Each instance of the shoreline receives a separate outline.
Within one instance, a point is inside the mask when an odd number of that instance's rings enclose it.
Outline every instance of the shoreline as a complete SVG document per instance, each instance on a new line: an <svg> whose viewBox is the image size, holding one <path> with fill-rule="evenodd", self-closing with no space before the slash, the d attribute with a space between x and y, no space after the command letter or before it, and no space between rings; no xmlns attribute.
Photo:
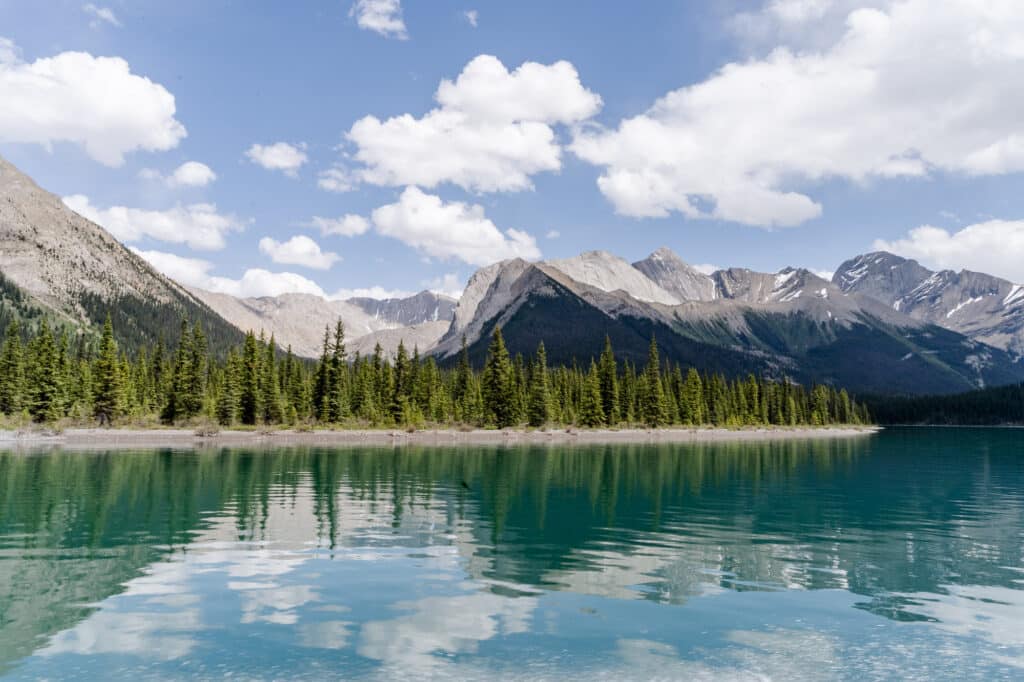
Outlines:
<svg viewBox="0 0 1024 682"><path fill-rule="evenodd" d="M97 449L140 447L295 446L306 445L329 446L391 446L410 445L433 446L572 444L622 444L693 443L846 438L872 435L882 430L876 426L838 426L834 427L755 427L731 429L708 428L624 429L565 429L531 430L517 429L495 430L476 429L463 431L451 429L405 431L397 429L329 430L298 431L292 430L256 431L225 430L212 435L199 435L193 429L119 429L79 428L67 429L59 433L0 431L0 449L51 445L70 448Z"/></svg>

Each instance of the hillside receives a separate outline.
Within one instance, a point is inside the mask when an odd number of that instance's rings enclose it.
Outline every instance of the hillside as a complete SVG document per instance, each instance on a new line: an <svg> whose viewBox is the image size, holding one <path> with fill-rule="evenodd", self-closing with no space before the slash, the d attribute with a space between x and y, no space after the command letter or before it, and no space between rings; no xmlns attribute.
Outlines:
<svg viewBox="0 0 1024 682"><path fill-rule="evenodd" d="M122 347L130 349L155 342L158 338L176 335L182 316L201 323L206 331L213 347L221 349L241 339L241 333L181 286L158 272L144 260L122 245L101 227L72 211L56 196L44 190L4 159L0 157L0 272L4 279L4 309L8 318L14 316L32 321L42 313L52 318L56 323L89 331L95 330L110 313Z"/></svg>

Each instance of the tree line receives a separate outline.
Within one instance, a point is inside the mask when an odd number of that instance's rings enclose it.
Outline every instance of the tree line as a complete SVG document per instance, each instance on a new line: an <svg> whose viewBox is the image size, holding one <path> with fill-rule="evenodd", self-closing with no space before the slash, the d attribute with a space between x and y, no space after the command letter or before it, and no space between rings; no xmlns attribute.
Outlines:
<svg viewBox="0 0 1024 682"><path fill-rule="evenodd" d="M161 339L150 348L141 347L131 356L118 348L109 316L98 343L52 330L44 319L33 334L20 328L16 320L8 324L0 354L0 412L43 423L61 420L95 420L103 426L119 420L159 420L165 424L187 424L208 420L223 425L317 425L535 427L553 425L589 427L639 425L655 428L673 425L712 426L857 424L871 421L866 408L843 391L822 384L810 388L761 378L731 379L660 361L656 339L652 337L645 367L618 361L607 337L602 355L582 365L548 367L543 342L530 359L508 353L499 327L494 329L482 371L471 367L465 343L453 368L440 368L435 358L399 346L393 358L386 358L379 345L371 356L347 355L343 323L325 332L321 356L315 362L296 357L289 348L282 352L274 340L250 333L222 359L211 352L203 327L183 321L177 348L167 348Z"/></svg>

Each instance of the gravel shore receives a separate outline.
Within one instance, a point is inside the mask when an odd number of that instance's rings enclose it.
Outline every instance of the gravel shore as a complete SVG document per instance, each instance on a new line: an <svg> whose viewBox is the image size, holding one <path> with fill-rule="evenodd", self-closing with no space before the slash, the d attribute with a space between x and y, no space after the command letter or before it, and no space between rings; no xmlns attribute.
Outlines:
<svg viewBox="0 0 1024 682"><path fill-rule="evenodd" d="M221 431L215 434L201 434L189 429L67 429L58 433L42 431L0 431L0 448L25 446L52 445L77 448L178 447L235 445L286 446L292 445L379 446L410 445L591 444L618 443L682 443L839 438L866 436L878 432L878 427L792 427L725 429L703 428L631 429L467 430L325 430Z"/></svg>

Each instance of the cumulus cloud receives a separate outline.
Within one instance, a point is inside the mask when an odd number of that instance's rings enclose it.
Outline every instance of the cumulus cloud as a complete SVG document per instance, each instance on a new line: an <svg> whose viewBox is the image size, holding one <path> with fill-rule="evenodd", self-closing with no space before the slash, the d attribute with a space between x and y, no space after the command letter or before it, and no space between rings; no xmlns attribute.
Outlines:
<svg viewBox="0 0 1024 682"><path fill-rule="evenodd" d="M927 176L940 171L980 176L1024 170L1024 14L1011 2L979 3L974 0L893 0L846 13L840 37L826 49L794 49L782 45L764 57L727 65L703 82L668 93L643 114L624 120L614 129L589 128L576 136L571 148L581 158L604 168L597 184L619 213L639 217L660 217L675 212L691 217L708 217L761 226L792 226L821 215L822 207L807 194L807 186L833 177L858 182L879 178ZM813 31L821 3L786 0L771 4L791 13L790 19ZM828 11L847 5L837 1L823 4Z"/></svg>
<svg viewBox="0 0 1024 682"><path fill-rule="evenodd" d="M194 161L189 161L180 165L166 178L162 177L158 172L151 169L146 169L140 174L149 179L162 179L169 187L203 187L217 180L217 175L210 167L203 163Z"/></svg>
<svg viewBox="0 0 1024 682"><path fill-rule="evenodd" d="M1024 220L991 220L970 225L954 232L929 225L914 228L903 238L891 241L877 239L872 247L917 260L929 267L937 269L967 269L999 276L1017 283L1024 283Z"/></svg>
<svg viewBox="0 0 1024 682"><path fill-rule="evenodd" d="M478 25L479 14L477 10L474 9L470 10L466 10L463 14L467 22L475 29Z"/></svg>
<svg viewBox="0 0 1024 682"><path fill-rule="evenodd" d="M224 248L226 234L233 231L241 231L245 226L235 215L219 213L215 204L201 203L175 207L165 210L152 210L115 206L104 209L92 205L88 196L79 194L63 197L63 203L80 215L103 227L121 242L136 242L146 237L166 242L184 244L196 250L218 250Z"/></svg>
<svg viewBox="0 0 1024 682"><path fill-rule="evenodd" d="M397 239L429 256L445 259L454 257L472 265L483 266L505 259L517 257L536 260L541 254L533 237L525 232L509 228L503 233L485 216L483 207L459 202L443 202L440 197L426 193L415 187L408 187L403 192L398 202L380 207L373 211L372 217L377 233Z"/></svg>
<svg viewBox="0 0 1024 682"><path fill-rule="evenodd" d="M311 221L311 225L319 229L322 235L334 235L350 237L361 235L366 233L370 228L370 224L368 220L362 216L354 214L347 214L339 218L326 218L318 216L314 216Z"/></svg>
<svg viewBox="0 0 1024 682"><path fill-rule="evenodd" d="M199 187L204 186L214 181L217 177L213 170L208 166L200 162L190 161L179 166L172 174L168 180L169 184L176 186L188 186Z"/></svg>
<svg viewBox="0 0 1024 682"><path fill-rule="evenodd" d="M459 299L464 291L465 283L456 273L450 272L423 282L423 285L429 290L435 293Z"/></svg>
<svg viewBox="0 0 1024 682"><path fill-rule="evenodd" d="M291 177L296 177L299 168L307 162L308 158L305 152L306 146L304 142L294 145L284 142L277 142L269 145L253 144L244 154L254 163L268 170L279 170Z"/></svg>
<svg viewBox="0 0 1024 682"><path fill-rule="evenodd" d="M162 86L146 78L132 73L128 62L118 57L96 57L84 52L65 52L29 63L21 61L17 48L10 40L0 38L0 134L0 142L38 144L50 149L55 143L68 142L81 145L89 156L104 165L121 166L125 154L138 150L162 151L174 148L186 134L185 127L175 119L175 97Z"/></svg>
<svg viewBox="0 0 1024 682"><path fill-rule="evenodd" d="M284 242L280 242L270 237L265 237L260 240L258 245L260 252L270 257L273 262L281 264L301 265L312 269L327 270L340 260L340 256L332 252L324 252L314 240L304 235L297 235Z"/></svg>
<svg viewBox="0 0 1024 682"><path fill-rule="evenodd" d="M383 287L379 285L375 285L370 287L356 288L342 288L329 297L333 300L347 300L353 298L371 298L381 300L395 298L407 298L415 294L415 292L399 289L391 289Z"/></svg>
<svg viewBox="0 0 1024 682"><path fill-rule="evenodd" d="M356 178L372 184L393 186L416 185L430 188L449 182L468 190L481 192L526 190L532 187L531 175L561 169L561 148L552 125L574 124L593 116L600 108L602 99L582 86L574 65L563 60L550 65L527 62L511 72L494 56L481 55L469 62L455 81L443 80L434 96L440 105L419 119L408 113L382 121L369 115L355 122L346 137L356 148L353 158L364 166L353 171Z"/></svg>
<svg viewBox="0 0 1024 682"><path fill-rule="evenodd" d="M356 0L349 12L349 16L355 18L358 26L362 29L372 31L386 37L404 40L408 38L407 30L403 18L400 0Z"/></svg>
<svg viewBox="0 0 1024 682"><path fill-rule="evenodd" d="M338 193L343 193L353 191L359 183L353 176L349 170L339 166L335 166L324 171L319 174L317 183L319 188L329 192Z"/></svg>
<svg viewBox="0 0 1024 682"><path fill-rule="evenodd" d="M96 28L105 23L112 26L121 27L122 25L115 14L110 8L104 7L99 7L92 3L88 3L82 6L83 11L93 17L90 23L91 27Z"/></svg>
<svg viewBox="0 0 1024 682"><path fill-rule="evenodd" d="M272 272L262 269L247 269L240 279L234 279L212 275L213 264L207 260L183 257L161 251L132 249L165 275L184 285L243 298L273 296L277 296L287 293L305 293L324 297L324 292L316 283L298 274L289 272Z"/></svg>

